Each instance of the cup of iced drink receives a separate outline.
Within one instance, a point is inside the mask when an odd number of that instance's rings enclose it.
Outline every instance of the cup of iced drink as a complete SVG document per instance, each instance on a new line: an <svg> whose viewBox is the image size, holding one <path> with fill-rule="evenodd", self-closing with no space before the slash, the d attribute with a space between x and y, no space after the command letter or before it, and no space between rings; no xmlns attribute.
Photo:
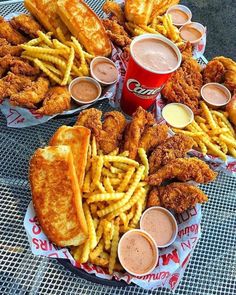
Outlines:
<svg viewBox="0 0 236 295"><path fill-rule="evenodd" d="M177 46L168 39L161 35L149 34L144 34L133 39L130 46L130 58L128 63L126 75L124 81L121 100L120 104L121 108L126 114L131 115L136 110L138 106L142 106L144 109L148 109L153 104L168 78L178 69L181 63L182 56Z"/></svg>

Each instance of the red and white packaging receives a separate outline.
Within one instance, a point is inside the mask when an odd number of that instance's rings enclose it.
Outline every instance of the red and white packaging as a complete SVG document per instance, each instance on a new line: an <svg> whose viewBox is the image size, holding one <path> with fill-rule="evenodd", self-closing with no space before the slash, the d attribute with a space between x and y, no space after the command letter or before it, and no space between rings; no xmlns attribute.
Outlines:
<svg viewBox="0 0 236 295"><path fill-rule="evenodd" d="M173 42L161 35L148 34L144 34L134 38L130 46L130 57L128 63L123 85L122 96L120 104L122 110L128 115L132 115L139 106L141 106L145 109L147 109L154 103L157 96L159 94L165 83L171 75L174 72L178 69L181 63L182 56L177 46ZM173 69L164 71L155 71L148 68L142 64L136 58L133 51L136 43L140 41L145 42L145 40L149 40L154 39L162 42L173 49L176 54L178 60L176 65Z"/></svg>
<svg viewBox="0 0 236 295"><path fill-rule="evenodd" d="M37 220L32 202L31 202L28 207L24 220L24 225L30 245L32 253L38 256L45 256L51 258L60 258L69 259L73 266L82 269L88 273L94 274L98 277L109 280L114 279L119 281L122 280L128 284L133 283L147 290L163 287L173 290L176 289L183 275L197 242L200 237L201 205L197 205L193 208L175 216L178 226L178 234L174 243L170 246L159 250L159 261L157 266L152 273L144 276L134 276L127 273L123 273L115 272L113 276L109 275L107 271L98 266L93 265L90 263L80 264L76 263L67 248L60 248L55 246L51 243L43 232Z"/></svg>

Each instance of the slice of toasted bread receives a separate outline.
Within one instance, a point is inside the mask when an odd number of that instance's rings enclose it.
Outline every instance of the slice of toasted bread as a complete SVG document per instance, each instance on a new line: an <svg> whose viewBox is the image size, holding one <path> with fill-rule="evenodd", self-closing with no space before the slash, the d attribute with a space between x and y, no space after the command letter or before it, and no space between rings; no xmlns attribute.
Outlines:
<svg viewBox="0 0 236 295"><path fill-rule="evenodd" d="M56 30L59 26L62 31L65 37L69 40L70 38L70 32L62 21L57 13L57 0L24 0L24 4L27 10L42 24L47 31L52 31L57 38L57 34Z"/></svg>
<svg viewBox="0 0 236 295"><path fill-rule="evenodd" d="M52 242L59 246L76 246L81 244L87 239L87 226L82 206L82 199L74 165L72 152L70 147L61 145L62 146L56 146L37 149L30 162L30 168L29 175L34 207L40 224L44 232Z"/></svg>
<svg viewBox="0 0 236 295"><path fill-rule="evenodd" d="M77 176L78 182L80 187L82 187L84 179L85 170L87 159L87 155L90 138L90 133L91 133L89 129L81 126L76 126L72 127L68 126L61 126L54 134L49 143L49 144L53 146L62 145L67 145L71 147L72 152L74 160L74 165L76 169Z"/></svg>
<svg viewBox="0 0 236 295"><path fill-rule="evenodd" d="M111 52L111 44L104 27L100 19L90 7L81 0L57 0L58 8L58 12L61 18L68 28L72 34L75 36L88 52L97 56L108 56Z"/></svg>
<svg viewBox="0 0 236 295"><path fill-rule="evenodd" d="M126 19L138 25L147 25L152 12L154 1L155 0L126 0L125 3L125 15Z"/></svg>

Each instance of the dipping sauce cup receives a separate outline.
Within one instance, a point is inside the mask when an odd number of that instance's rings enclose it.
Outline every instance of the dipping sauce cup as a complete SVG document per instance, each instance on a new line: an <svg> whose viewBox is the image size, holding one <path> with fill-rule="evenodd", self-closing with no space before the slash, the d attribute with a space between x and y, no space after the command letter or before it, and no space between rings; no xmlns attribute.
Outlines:
<svg viewBox="0 0 236 295"><path fill-rule="evenodd" d="M155 206L148 209L142 214L140 222L140 228L150 234L150 235L154 240L157 246L157 247L162 248L167 247L172 244L175 240L178 232L178 228L177 223L173 215L166 209L162 207L156 206Z"/></svg>
<svg viewBox="0 0 236 295"><path fill-rule="evenodd" d="M193 111L187 106L183 104L179 103L169 103L171 104L167 104L162 110L162 115L166 122L171 126L177 128L184 128L188 125L193 121L194 117Z"/></svg>
<svg viewBox="0 0 236 295"><path fill-rule="evenodd" d="M102 90L100 85L95 79L88 77L78 77L71 81L69 85L69 91L71 95L72 98L79 104L83 105L91 103L96 101L101 96Z"/></svg>
<svg viewBox="0 0 236 295"><path fill-rule="evenodd" d="M121 264L126 271L131 274L137 276L141 276L146 275L152 272L156 266L158 261L158 250L154 240L149 234L144 231L138 229L134 229L127 232L122 236L119 242L118 247L118 256Z"/></svg>
<svg viewBox="0 0 236 295"><path fill-rule="evenodd" d="M118 78L118 71L114 62L107 58L98 56L93 59L90 64L90 72L92 77L98 81L101 85L105 86L113 84L117 82Z"/></svg>
<svg viewBox="0 0 236 295"><path fill-rule="evenodd" d="M231 99L231 94L229 90L224 85L217 83L206 83L201 89L201 95L205 102L212 107L219 108L227 105Z"/></svg>
<svg viewBox="0 0 236 295"><path fill-rule="evenodd" d="M147 109L154 103L158 94L171 74L177 70L181 64L182 56L177 46L170 40L160 35L150 34L144 34L133 39L130 46L130 57L124 82L120 106L121 108L126 114L131 115L140 106Z"/></svg>
<svg viewBox="0 0 236 295"><path fill-rule="evenodd" d="M175 26L180 27L190 22L192 17L192 13L190 9L187 7L183 5L174 5L170 7L169 8L166 13L166 14L170 14L172 18L172 21Z"/></svg>
<svg viewBox="0 0 236 295"><path fill-rule="evenodd" d="M188 41L192 44L195 45L199 43L205 34L206 30L204 26L202 24L195 22L191 22L184 25L179 29L181 38L186 42Z"/></svg>

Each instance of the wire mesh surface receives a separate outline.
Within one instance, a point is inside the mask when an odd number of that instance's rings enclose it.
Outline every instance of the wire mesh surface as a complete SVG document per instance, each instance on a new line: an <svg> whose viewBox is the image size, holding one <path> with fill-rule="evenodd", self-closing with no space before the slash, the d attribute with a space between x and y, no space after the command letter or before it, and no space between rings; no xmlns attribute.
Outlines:
<svg viewBox="0 0 236 295"><path fill-rule="evenodd" d="M0 189L1 193L0 204L0 294L15 294L19 295L44 294L51 295L64 294L118 294L122 295L145 294L171 294L169 290L161 289L154 291L146 291L138 287L121 288L102 286L84 280L64 269L56 260L34 256L31 252L23 225L23 221L27 206L31 198L28 182L28 160L37 147L46 145L49 139L58 127L64 124L71 125L75 122L76 118L56 119L42 125L23 129L15 129L7 128L5 118L0 114ZM175 294L200 295L223 294L227 295L236 294L236 198L236 179L221 173L214 183L202 187L205 193L209 194L209 202L203 206L202 231L202 236L195 250L182 280ZM0 3L0 15L6 15L15 11L24 12L23 3ZM87 1L96 11L101 13L100 8L102 1ZM103 102L94 106L108 112L111 108L107 103Z"/></svg>

